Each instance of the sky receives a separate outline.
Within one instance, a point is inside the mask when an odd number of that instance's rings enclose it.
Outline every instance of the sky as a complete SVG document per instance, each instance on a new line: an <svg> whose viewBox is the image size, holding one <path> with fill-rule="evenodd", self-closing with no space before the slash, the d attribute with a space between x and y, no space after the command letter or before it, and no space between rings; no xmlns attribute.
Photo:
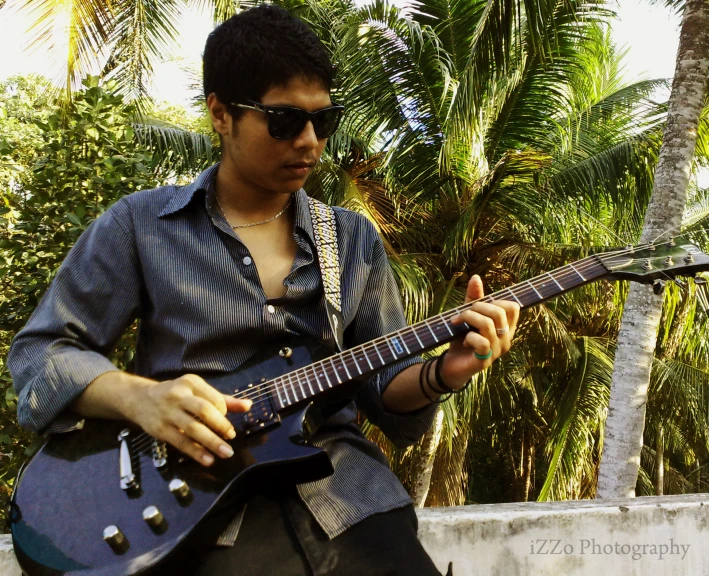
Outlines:
<svg viewBox="0 0 709 576"><path fill-rule="evenodd" d="M648 0L617 0L614 8L618 16L612 27L612 34L616 43L628 49L625 73L628 80L636 80L650 78L669 78L673 77L679 33L680 16L664 6L650 5ZM187 68L198 72L201 68L201 56L206 38L213 26L210 16L195 9L187 10L177 27L180 33L177 49L171 59L156 64L151 93L156 99L188 106L191 98L199 94L189 89L190 77L183 69ZM4 9L0 10L0 54L8 56L0 60L0 80L17 73L36 72L49 76L49 63L46 56L26 49L28 21L17 14L11 7L21 4L23 0L9 0ZM700 186L709 187L709 170L700 176Z"/></svg>

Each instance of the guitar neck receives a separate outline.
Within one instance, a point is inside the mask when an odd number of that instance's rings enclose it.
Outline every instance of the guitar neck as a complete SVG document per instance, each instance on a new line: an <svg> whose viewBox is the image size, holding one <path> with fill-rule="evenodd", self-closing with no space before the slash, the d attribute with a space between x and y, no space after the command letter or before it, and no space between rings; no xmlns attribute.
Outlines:
<svg viewBox="0 0 709 576"><path fill-rule="evenodd" d="M280 410L300 403L353 379L366 378L374 373L409 357L443 345L471 330L467 324L451 324L451 318L473 306L471 302L402 329L350 349L274 379L270 384L275 388L274 398ZM516 302L523 309L533 306L608 275L609 271L599 256L592 256L535 277L484 297L480 301L506 300Z"/></svg>

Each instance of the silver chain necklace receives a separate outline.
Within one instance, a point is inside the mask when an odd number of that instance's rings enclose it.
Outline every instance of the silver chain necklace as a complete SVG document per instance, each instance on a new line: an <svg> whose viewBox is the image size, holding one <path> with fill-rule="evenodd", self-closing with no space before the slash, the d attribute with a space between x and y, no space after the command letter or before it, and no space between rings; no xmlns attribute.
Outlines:
<svg viewBox="0 0 709 576"><path fill-rule="evenodd" d="M272 221L278 218L285 213L292 203L294 195L292 195L289 201L285 207L278 213L274 216L265 220L257 222L247 224L237 225L233 225L229 222L221 205L216 195L215 194L215 199L220 210L225 219L231 228L234 229L246 228L261 225Z"/></svg>

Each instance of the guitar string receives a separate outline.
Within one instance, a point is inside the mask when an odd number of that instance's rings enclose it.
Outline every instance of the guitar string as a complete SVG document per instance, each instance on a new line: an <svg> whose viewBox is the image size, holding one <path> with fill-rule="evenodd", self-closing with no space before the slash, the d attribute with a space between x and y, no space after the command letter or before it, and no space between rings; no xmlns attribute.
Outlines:
<svg viewBox="0 0 709 576"><path fill-rule="evenodd" d="M314 377L319 382L318 375L315 368L319 366L323 377L329 381L326 374L325 363L329 359L339 384L351 380L349 379L340 381L339 375L331 357L324 359L289 373L287 373L255 387L252 393L239 396L242 391L230 395L235 398L251 400L255 403L271 395L278 385L279 378L285 387L285 378L288 377L292 390L292 394L298 403L295 387L292 382L292 375L301 372L312 391L308 378ZM654 242L650 242L644 245L630 247L587 257L555 269L539 276L549 275L554 279L563 280L569 277L584 276L580 272L587 271L599 262L603 264L614 258L618 258L652 246ZM509 292L516 299L517 295L522 297L531 291L529 287L524 286L517 290L514 286L498 291L475 301L469 302L438 315L426 319L418 324L425 325L438 318L446 322L479 301L490 301L495 294L501 295L505 292ZM367 348L378 352L377 346L384 343L388 343L390 338L385 335L357 347L364 355L364 359L368 359ZM156 439L142 431L133 441L134 450L139 443L139 451L145 450ZM529 283L532 287L532 292L536 291L531 281L536 278L532 278L517 285ZM297 384L305 394L304 387L296 374ZM342 363L347 369L344 357L346 350L338 356L342 356ZM350 352L357 366L357 361L353 348ZM412 327L405 327L393 334L397 334ZM563 275L553 276L556 271L560 271ZM401 339L405 341L405 336L401 335ZM309 369L312 374L307 374Z"/></svg>
<svg viewBox="0 0 709 576"><path fill-rule="evenodd" d="M303 368L282 375L270 381L254 387L253 392L246 392L240 391L230 396L251 400L256 403L270 396L276 389L278 385L278 378L285 384L285 378L289 378L292 390L291 395L297 399L296 391L292 381L292 374L300 372L309 385L313 377L319 383L323 380L329 384L328 388L332 388L329 378L326 374L326 362L331 358L326 358ZM450 310L443 314L428 318L421 324L435 323L438 317L446 321L472 305L476 302L488 300L494 295L488 295L482 298ZM551 271L548 274L562 282L566 279L579 277L577 273L567 265ZM376 351L379 356L378 347L388 341L388 337L384 336L366 343L360 347L361 352L368 358L371 352ZM598 264L597 257L590 256L574 263L576 270L583 273ZM155 439L143 431L134 440L134 449L145 450ZM525 286L520 290L514 290L514 286L497 292L497 295L508 291L515 299L518 295L523 298L525 294L531 292L530 288ZM334 364L331 360L332 367L339 384L342 383ZM304 392L300 379L296 376L299 388ZM563 271L560 275L554 276L554 272L558 270ZM350 354L355 358L353 350ZM322 386L317 386L323 391ZM318 368L320 373L318 378Z"/></svg>
<svg viewBox="0 0 709 576"><path fill-rule="evenodd" d="M338 372L334 365L333 357L329 357L302 368L282 375L253 388L253 392L239 391L231 396L241 399L248 399L256 402L268 396L277 387L279 379L284 387L289 384L285 380L288 378L292 391L291 395L297 398L298 394L294 386L292 374L296 374L297 385L305 392L303 386L298 377L298 372L307 379L313 376L319 381L316 367L320 368L323 376L327 380L325 366L328 361L333 365L333 370L337 379L341 383ZM616 258L633 251L629 249L623 249L616 252L611 252L600 255L593 255L576 262L573 268L569 269L569 265L564 266L546 273L555 278L562 281L571 277L577 277L578 271L585 272L594 267L603 256L607 260L611 258ZM535 289L522 286L517 291L512 287L504 289L475 301L467 303L436 316L430 317L420 323L421 327L426 324L433 323L438 319L446 321L480 301L491 301L494 294L503 295L504 291L511 293L513 297L520 296L524 298L526 294L533 293ZM382 344L388 344L391 335L386 335L368 342L358 347L358 351L364 352L363 361L369 356L368 352L374 351L378 353L377 347ZM348 351L357 364L354 348L339 354L341 361L348 373L345 356ZM399 334L403 331L414 327L406 327L394 333ZM560 271L564 274L553 276L555 271ZM530 283L534 278L519 284ZM287 390L283 393L287 396Z"/></svg>

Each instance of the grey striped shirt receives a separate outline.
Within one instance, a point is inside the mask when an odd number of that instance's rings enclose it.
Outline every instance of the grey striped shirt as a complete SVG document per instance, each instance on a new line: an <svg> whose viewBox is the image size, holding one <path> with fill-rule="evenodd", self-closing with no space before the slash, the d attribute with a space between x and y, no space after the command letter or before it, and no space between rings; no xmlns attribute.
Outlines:
<svg viewBox="0 0 709 576"><path fill-rule="evenodd" d="M39 432L58 431L65 422L73 422L66 408L97 376L116 369L106 356L136 316L140 321L134 373L156 379L168 379L183 373L233 371L271 341L292 335L309 336L326 342L332 338L324 309L323 292L305 191L296 192L294 237L298 248L291 272L285 279L286 295L267 301L248 251L213 204L218 164L204 171L192 184L183 187L169 186L127 195L91 224L73 247L34 314L14 340L7 362L18 394L18 418L21 425ZM330 418L313 437L312 443L327 450L335 469L333 476L298 486L299 496L331 539L367 516L406 505L411 500L390 469L383 453L365 438L354 422L357 407L399 447L416 442L432 423L435 404L403 416L384 409L380 395L397 372L420 360L412 357L372 377L351 404ZM351 211L335 207L342 277L342 303L347 348L406 326L399 295L381 239L369 220ZM219 543L233 543L240 519L238 515Z"/></svg>

